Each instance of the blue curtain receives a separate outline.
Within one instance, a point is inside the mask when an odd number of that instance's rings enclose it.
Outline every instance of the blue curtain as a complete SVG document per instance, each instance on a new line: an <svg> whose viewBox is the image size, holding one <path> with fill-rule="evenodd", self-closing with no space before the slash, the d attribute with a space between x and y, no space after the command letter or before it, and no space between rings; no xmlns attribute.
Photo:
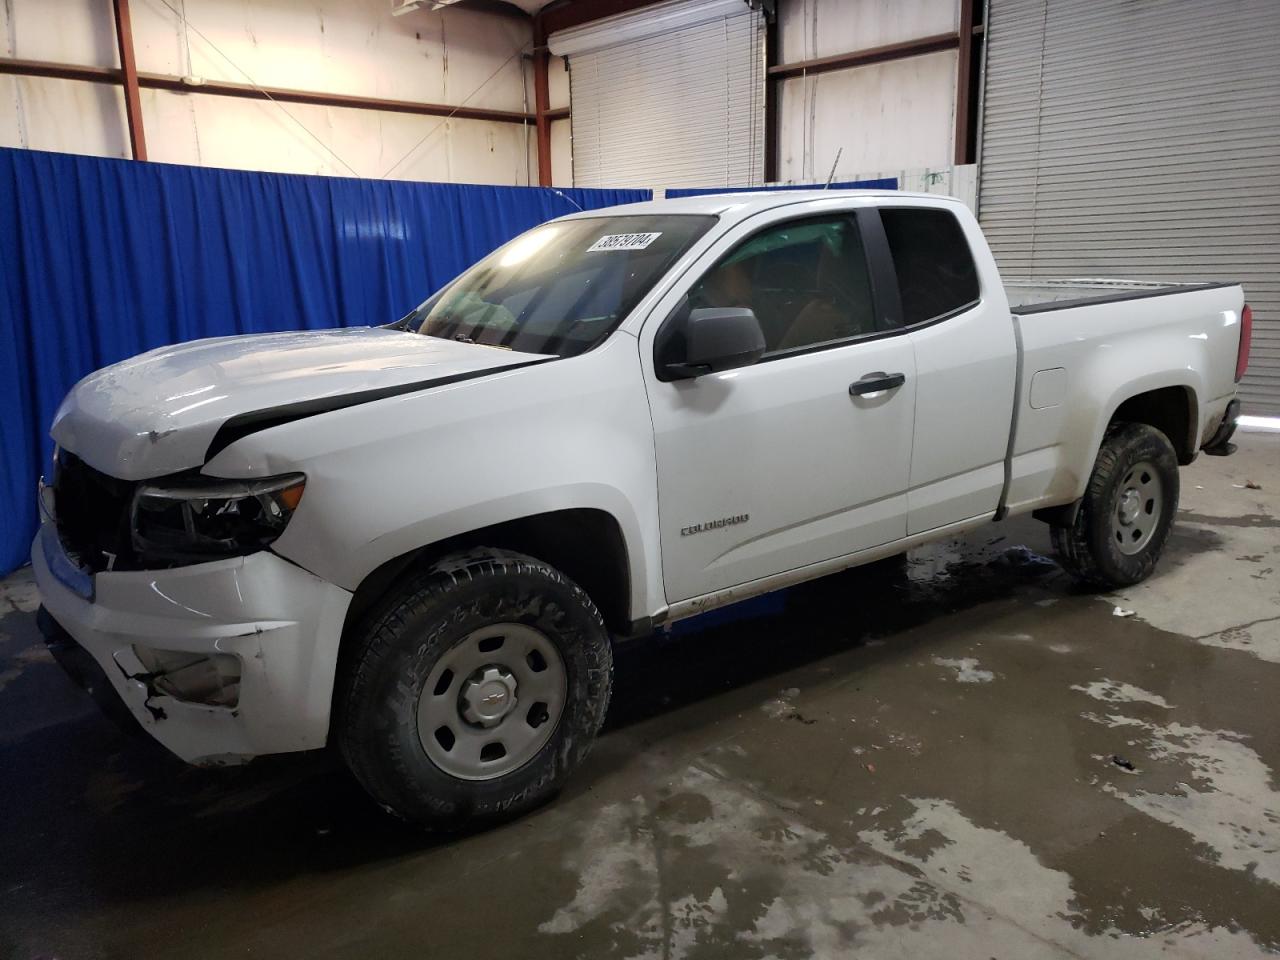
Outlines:
<svg viewBox="0 0 1280 960"><path fill-rule="evenodd" d="M209 336L293 329L384 324L401 316L453 276L511 237L545 220L583 209L651 199L651 191L531 188L378 181L231 171L0 148L0 573L25 564L37 522L34 485L52 452L47 428L68 388L90 371L158 346Z"/></svg>
<svg viewBox="0 0 1280 960"><path fill-rule="evenodd" d="M788 190L839 189L865 189L898 190L898 178L882 178L856 181L833 182L828 187L825 183L769 186L694 188L668 188L665 192L666 198L674 198L733 192L748 192Z"/></svg>

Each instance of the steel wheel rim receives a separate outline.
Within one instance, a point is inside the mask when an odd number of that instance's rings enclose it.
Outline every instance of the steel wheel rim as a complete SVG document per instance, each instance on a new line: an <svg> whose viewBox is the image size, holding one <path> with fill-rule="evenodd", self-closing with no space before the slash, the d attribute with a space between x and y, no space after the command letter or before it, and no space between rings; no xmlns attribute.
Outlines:
<svg viewBox="0 0 1280 960"><path fill-rule="evenodd" d="M463 780L489 780L509 774L531 760L551 739L564 709L568 686L564 660L552 641L542 632L524 624L496 623L474 630L444 653L429 674L420 694L417 713L418 736L429 759L445 773Z"/></svg>
<svg viewBox="0 0 1280 960"><path fill-rule="evenodd" d="M1119 486L1111 517L1111 537L1122 554L1129 555L1138 554L1151 540L1162 518L1164 498L1163 484L1153 464L1144 460L1129 468Z"/></svg>

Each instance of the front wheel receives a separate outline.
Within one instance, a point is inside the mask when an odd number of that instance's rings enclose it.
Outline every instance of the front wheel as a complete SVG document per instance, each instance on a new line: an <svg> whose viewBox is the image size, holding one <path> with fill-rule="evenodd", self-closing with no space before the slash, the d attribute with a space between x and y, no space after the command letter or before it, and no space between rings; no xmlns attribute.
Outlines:
<svg viewBox="0 0 1280 960"><path fill-rule="evenodd" d="M1164 433L1143 423L1116 424L1105 436L1073 525L1052 527L1052 539L1062 565L1079 579L1101 588L1117 588L1141 582L1152 573L1166 541L1177 509L1179 494L1179 476L1176 452Z"/></svg>
<svg viewBox="0 0 1280 960"><path fill-rule="evenodd" d="M435 829L451 830L514 817L551 797L586 754L606 714L612 678L611 642L600 614L583 590L552 567L530 557L504 551L480 550L448 557L402 584L351 639L355 645L338 685L336 739L351 772L381 805L397 816Z"/></svg>

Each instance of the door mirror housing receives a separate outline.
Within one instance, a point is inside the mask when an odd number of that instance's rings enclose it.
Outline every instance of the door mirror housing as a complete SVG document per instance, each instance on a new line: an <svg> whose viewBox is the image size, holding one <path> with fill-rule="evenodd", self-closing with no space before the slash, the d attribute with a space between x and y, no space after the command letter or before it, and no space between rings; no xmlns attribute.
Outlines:
<svg viewBox="0 0 1280 960"><path fill-rule="evenodd" d="M678 311L659 333L657 373L660 380L667 381L692 378L751 365L757 362L765 352L766 344L762 328L753 311L748 308L712 307Z"/></svg>

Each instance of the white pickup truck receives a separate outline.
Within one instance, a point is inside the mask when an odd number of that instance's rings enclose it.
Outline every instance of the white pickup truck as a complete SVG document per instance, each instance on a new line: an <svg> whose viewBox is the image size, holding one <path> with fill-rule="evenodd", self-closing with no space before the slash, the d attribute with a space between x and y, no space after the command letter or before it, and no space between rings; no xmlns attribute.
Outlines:
<svg viewBox="0 0 1280 960"><path fill-rule="evenodd" d="M895 554L930 540L1031 511L1050 524L1065 567L1098 586L1133 584L1152 573L1177 509L1180 463L1230 451L1251 315L1236 284L1134 285L1091 298L1012 307L976 220L961 203L939 197L858 191L754 193L648 203L574 214L516 237L390 327L228 337L159 349L92 374L71 390L51 429L58 448L33 554L44 631L61 661L187 762L217 763L333 745L385 809L434 828L513 815L552 795L586 753L610 702L613 642L730 602Z"/></svg>

